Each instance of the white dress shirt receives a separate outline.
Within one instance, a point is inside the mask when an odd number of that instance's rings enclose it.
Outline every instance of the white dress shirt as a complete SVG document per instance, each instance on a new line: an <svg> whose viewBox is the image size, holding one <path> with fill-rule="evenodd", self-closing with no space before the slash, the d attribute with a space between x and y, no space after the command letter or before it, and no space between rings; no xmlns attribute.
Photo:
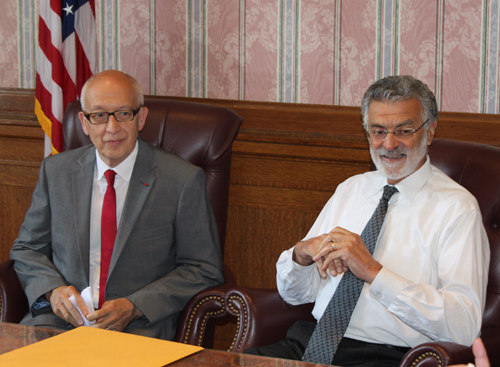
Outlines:
<svg viewBox="0 0 500 367"><path fill-rule="evenodd" d="M396 185L399 191L390 200L387 214L379 236L373 256L383 267L371 285L365 283L345 335L350 338L370 342L413 347L421 343L438 340L470 345L479 333L484 309L490 253L488 241L476 199L469 192L431 164L428 157L426 163L417 171ZM327 233L338 226L358 234L362 232L378 204L388 180L377 172L369 172L351 178L342 183L325 206L305 239ZM278 289L283 299L290 304L300 304L314 302L313 317L320 319L342 276L333 277L329 273L326 280L322 280L315 265L301 266L292 260L293 248L282 253L277 263L277 277Z"/></svg>
<svg viewBox="0 0 500 367"><path fill-rule="evenodd" d="M125 160L115 167L111 168L103 162L96 149L96 164L94 172L91 209L90 226L90 246L89 269L89 283L91 290L94 307L97 310L99 298L100 268L101 260L101 221L103 201L107 186L107 181L104 173L109 169L116 171L114 186L116 194L116 205L117 227L119 226L120 220L132 173L138 153L138 143L136 142L135 148L129 156Z"/></svg>

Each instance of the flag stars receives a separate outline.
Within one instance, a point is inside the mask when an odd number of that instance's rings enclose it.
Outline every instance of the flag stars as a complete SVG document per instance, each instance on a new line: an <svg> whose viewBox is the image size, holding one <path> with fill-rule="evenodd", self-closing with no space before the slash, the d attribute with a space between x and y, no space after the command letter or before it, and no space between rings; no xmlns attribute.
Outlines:
<svg viewBox="0 0 500 367"><path fill-rule="evenodd" d="M69 6L68 2L67 4L66 2L66 8L61 9L65 11L66 11L66 16L70 15L68 14L73 14L72 7L73 9L73 5Z"/></svg>

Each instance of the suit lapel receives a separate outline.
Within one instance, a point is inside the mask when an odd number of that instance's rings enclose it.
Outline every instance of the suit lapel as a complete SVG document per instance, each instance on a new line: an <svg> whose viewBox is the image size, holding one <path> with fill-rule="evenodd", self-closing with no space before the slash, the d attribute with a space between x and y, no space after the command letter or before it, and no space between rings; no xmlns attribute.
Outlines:
<svg viewBox="0 0 500 367"><path fill-rule="evenodd" d="M110 275L138 219L142 212L145 203L151 190L156 180L154 154L153 147L139 139L139 149L133 172L131 178L118 229L110 265Z"/></svg>
<svg viewBox="0 0 500 367"><path fill-rule="evenodd" d="M74 217L77 234L76 239L77 245L79 252L83 270L88 281L89 277L89 262L90 240L90 217L92 193L93 181L95 162L95 148L91 147L90 149L86 150L82 156L78 159L79 169L72 172L72 180L74 211Z"/></svg>

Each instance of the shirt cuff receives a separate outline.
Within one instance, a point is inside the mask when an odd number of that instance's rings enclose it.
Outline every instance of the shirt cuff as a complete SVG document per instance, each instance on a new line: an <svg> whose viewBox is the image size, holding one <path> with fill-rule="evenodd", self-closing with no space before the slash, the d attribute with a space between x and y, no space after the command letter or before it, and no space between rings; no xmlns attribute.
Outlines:
<svg viewBox="0 0 500 367"><path fill-rule="evenodd" d="M371 296L386 307L388 308L397 298L401 291L406 285L408 281L403 277L385 267L384 266L371 284L369 288L369 292Z"/></svg>
<svg viewBox="0 0 500 367"><path fill-rule="evenodd" d="M278 285L279 283L280 279L285 289L290 285L290 284L300 282L309 278L310 275L315 266L314 263L308 266L303 266L295 262L292 257L293 252L293 248L283 252L278 260L277 265Z"/></svg>

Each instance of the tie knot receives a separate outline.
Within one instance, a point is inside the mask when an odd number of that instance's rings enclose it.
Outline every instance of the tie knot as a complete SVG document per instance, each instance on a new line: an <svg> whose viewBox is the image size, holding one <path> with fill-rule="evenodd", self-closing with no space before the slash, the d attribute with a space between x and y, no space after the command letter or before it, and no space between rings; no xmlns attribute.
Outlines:
<svg viewBox="0 0 500 367"><path fill-rule="evenodd" d="M394 194L399 191L398 190L395 186L386 185L385 187L384 185L384 192L382 198L386 201L388 202L393 195Z"/></svg>
<svg viewBox="0 0 500 367"><path fill-rule="evenodd" d="M113 170L107 170L104 174L106 178L108 186L109 186L113 187L114 185L115 178L116 172Z"/></svg>

